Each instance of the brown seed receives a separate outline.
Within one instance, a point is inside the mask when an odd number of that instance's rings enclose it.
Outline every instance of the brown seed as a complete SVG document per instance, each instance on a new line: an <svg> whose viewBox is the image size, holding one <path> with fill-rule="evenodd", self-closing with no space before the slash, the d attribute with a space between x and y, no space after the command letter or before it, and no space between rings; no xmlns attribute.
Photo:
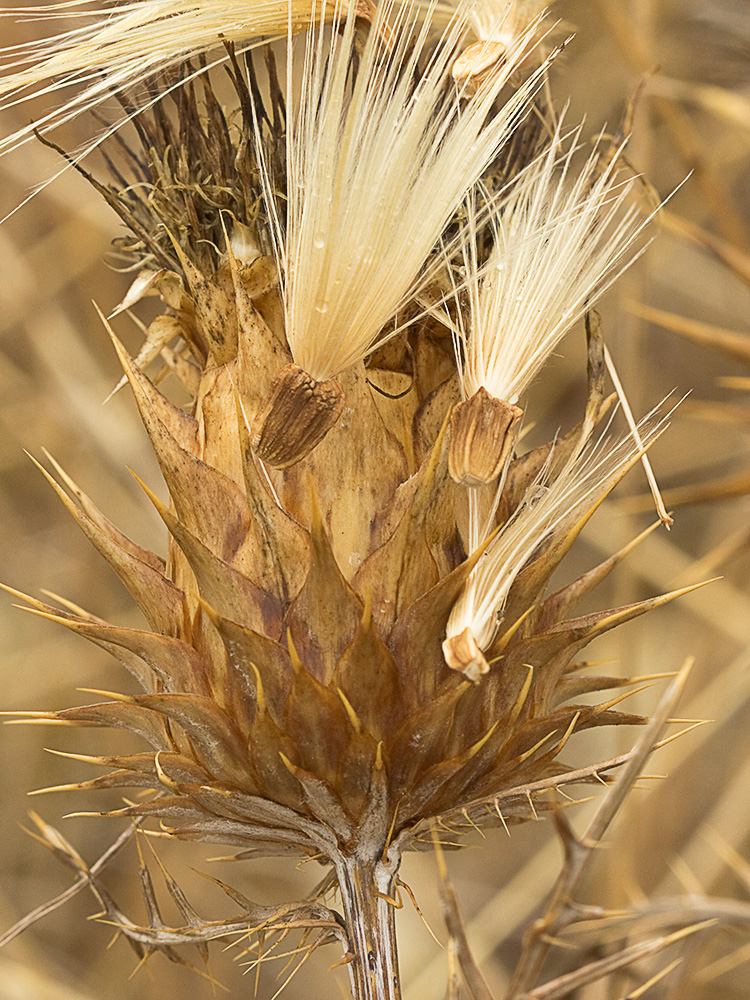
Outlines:
<svg viewBox="0 0 750 1000"><path fill-rule="evenodd" d="M310 453L336 423L343 407L344 397L341 388L335 380L319 382L293 362L281 369L275 379L266 403L258 413L253 423L252 444L257 455L266 464L279 469L289 468Z"/></svg>
<svg viewBox="0 0 750 1000"><path fill-rule="evenodd" d="M469 94L474 92L485 79L494 71L500 70L506 61L507 49L503 42L486 40L470 44L456 59L451 70L453 78L459 85L463 85Z"/></svg>
<svg viewBox="0 0 750 1000"><path fill-rule="evenodd" d="M450 475L457 483L468 486L479 486L493 482L499 475L513 447L516 427L524 412L517 406L491 396L482 386L470 399L455 405L451 414L449 426L450 441L448 458Z"/></svg>
<svg viewBox="0 0 750 1000"><path fill-rule="evenodd" d="M467 626L459 635L448 637L443 641L442 646L446 663L450 668L464 674L472 683L477 683L481 676L489 672L489 666L482 652L477 644L471 629Z"/></svg>

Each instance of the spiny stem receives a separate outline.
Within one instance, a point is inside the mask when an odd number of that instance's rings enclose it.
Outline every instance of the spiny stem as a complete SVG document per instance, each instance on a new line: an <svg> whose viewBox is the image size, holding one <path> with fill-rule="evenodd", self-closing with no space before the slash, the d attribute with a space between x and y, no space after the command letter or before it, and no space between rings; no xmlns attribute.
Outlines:
<svg viewBox="0 0 750 1000"><path fill-rule="evenodd" d="M385 861L356 855L352 857L341 857L335 862L349 942L350 961L349 969L354 1000L401 1000L401 994L395 926L395 879L400 859Z"/></svg>

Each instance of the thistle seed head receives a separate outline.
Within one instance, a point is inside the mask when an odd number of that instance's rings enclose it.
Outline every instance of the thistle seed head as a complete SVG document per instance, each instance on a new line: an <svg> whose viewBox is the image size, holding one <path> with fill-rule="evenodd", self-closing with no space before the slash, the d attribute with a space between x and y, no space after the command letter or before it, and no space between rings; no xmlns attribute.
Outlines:
<svg viewBox="0 0 750 1000"><path fill-rule="evenodd" d="M435 44L417 5L398 6L387 0L379 8L359 61L355 85L348 86L355 20L347 16L328 50L318 32L306 35L302 93L289 116L286 165L288 202L285 231L276 222L276 244L282 281L287 339L294 361L317 380L326 380L356 365L393 334L389 326L427 280L423 266L466 194L496 157L524 115L543 75L538 69L498 107L501 92L528 55L531 37L525 32L507 54L505 66L473 97L446 89L446 77L467 20L459 12ZM395 21L396 41L389 49L380 44L381 26ZM271 178L263 172L270 217L276 218L276 202Z"/></svg>
<svg viewBox="0 0 750 1000"><path fill-rule="evenodd" d="M562 336L625 265L642 226L617 175L616 156L601 169L595 152L577 175L558 123L540 156L534 141L504 150L531 105L542 119L539 67L512 86L537 37L533 19L505 43L503 62L478 87L456 88L451 75L469 18L459 12L442 34L434 30L433 9L385 2L364 39L357 35L354 7L285 8L281 34L313 26L296 40L288 35L284 84L269 49L262 87L254 58L226 52L239 109L226 115L203 72L203 99L184 81L173 104L135 118L143 147L128 154L141 181L99 188L135 234L120 250L145 266L120 309L154 292L165 305L136 360L128 355L105 319L169 491L169 505L145 488L169 535L164 561L121 534L61 470L50 480L72 515L130 590L149 629L123 628L28 598L33 609L116 654L143 690L44 716L58 723L125 729L142 737L144 752L98 757L106 772L79 789L138 788L144 793L110 814L156 823L173 837L229 845L243 858L281 854L330 864L341 889L355 979L362 997L394 997L392 956L373 948L373 927L392 926L381 912L403 852L424 843L436 818L467 831L482 823L519 822L555 806L551 791L571 780L560 756L571 736L587 728L644 722L602 694L599 704L579 698L624 683L613 677L580 679L576 656L596 636L676 595L574 618L574 604L617 560L549 595L548 581L586 520L663 428L656 418L617 442L586 443L604 412L601 344L592 336L589 399L584 426L524 455L517 444L518 400ZM107 86L129 86L150 72L187 15L140 0L68 38L27 82L107 66ZM177 408L144 370L160 354L191 394L190 407ZM441 282L454 338L423 309L420 293ZM141 63L119 57L125 26L152 40L157 9L160 47L144 43ZM174 62L204 51L205 23L187 30ZM240 6L226 37L255 38ZM68 108L65 115L98 99L97 82ZM487 213L475 212L478 185L491 194ZM465 282L457 282L452 250L464 258ZM574 780L599 777L595 765Z"/></svg>

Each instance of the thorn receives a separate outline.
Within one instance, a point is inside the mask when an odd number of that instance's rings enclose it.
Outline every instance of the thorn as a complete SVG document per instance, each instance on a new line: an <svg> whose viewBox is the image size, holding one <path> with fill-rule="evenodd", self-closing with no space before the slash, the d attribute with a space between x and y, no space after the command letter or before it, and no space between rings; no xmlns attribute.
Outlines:
<svg viewBox="0 0 750 1000"><path fill-rule="evenodd" d="M510 838L511 835L505 819L499 807L499 801L497 798L494 802L495 810L503 826L508 837Z"/></svg>
<svg viewBox="0 0 750 1000"><path fill-rule="evenodd" d="M168 777L163 769L160 761L160 757L163 751L157 751L154 756L154 762L158 777L163 785L172 790L179 790L179 784ZM139 845L138 840L137 843Z"/></svg>
<svg viewBox="0 0 750 1000"><path fill-rule="evenodd" d="M556 748L556 753L559 754L565 746L570 738L581 715L581 711L578 711L571 721L565 733Z"/></svg>
<svg viewBox="0 0 750 1000"><path fill-rule="evenodd" d="M266 704L261 676L256 664L250 661L250 665L254 672L256 681L256 709L261 715L265 715L267 707Z"/></svg>
<svg viewBox="0 0 750 1000"><path fill-rule="evenodd" d="M291 661L291 665L295 673L298 673L302 667L302 663L299 657L291 635L291 630L287 628L287 643Z"/></svg>
<svg viewBox="0 0 750 1000"><path fill-rule="evenodd" d="M396 884L404 889L409 897L412 904L427 930L435 942L442 948L445 948L432 929L421 910L417 902L416 897L410 886L404 881L400 877L396 876Z"/></svg>
<svg viewBox="0 0 750 1000"><path fill-rule="evenodd" d="M532 747L517 758L518 763L522 763L536 752L543 744L547 742L555 735L558 729L553 730L540 740Z"/></svg>
<svg viewBox="0 0 750 1000"><path fill-rule="evenodd" d="M528 616L536 609L536 605L531 605L509 628L494 644L494 648L498 654L488 661L488 665L496 662L502 658L505 649L514 635Z"/></svg>
<svg viewBox="0 0 750 1000"><path fill-rule="evenodd" d="M657 742L654 746L655 750L663 747L703 725L703 722L698 722Z"/></svg>
<svg viewBox="0 0 750 1000"><path fill-rule="evenodd" d="M110 766L109 762L109 758L61 751L53 748L44 747L43 750L53 755L86 763L98 764L104 766Z"/></svg>
<svg viewBox="0 0 750 1000"><path fill-rule="evenodd" d="M26 794L30 797L48 793L80 790L80 783L75 782L56 786L51 786L30 790Z"/></svg>
<svg viewBox="0 0 750 1000"><path fill-rule="evenodd" d="M441 816L436 816L438 817L434 817L434 822L437 822L448 834L453 835L460 835L460 831L454 829L448 825Z"/></svg>
<svg viewBox="0 0 750 1000"><path fill-rule="evenodd" d="M121 693L106 690L81 687L76 689L78 692L97 695L113 699L114 700L129 703L135 703L135 697Z"/></svg>
<svg viewBox="0 0 750 1000"><path fill-rule="evenodd" d="M508 730L512 729L525 703L532 683L534 671L534 667L529 664L524 664L528 672L518 696L511 711L508 723Z"/></svg>
<svg viewBox="0 0 750 1000"><path fill-rule="evenodd" d="M609 710L619 704L645 690L649 689L653 685L649 684L643 684L638 687L623 693L611 699L596 706L594 710L594 714L601 714Z"/></svg>
<svg viewBox="0 0 750 1000"><path fill-rule="evenodd" d="M535 820L539 821L539 817L536 811L531 794L528 789L526 792L526 797L528 801Z"/></svg>
<svg viewBox="0 0 750 1000"><path fill-rule="evenodd" d="M476 755L492 736L500 724L500 719L494 723L487 733L474 744L469 750L469 760Z"/></svg>
<svg viewBox="0 0 750 1000"><path fill-rule="evenodd" d="M337 686L336 690L339 697L343 704L350 722L353 728L358 735L362 732L362 726L361 721L354 709L341 688Z"/></svg>
<svg viewBox="0 0 750 1000"><path fill-rule="evenodd" d="M461 809L462 814L470 825L486 840L486 836L480 828L471 818L466 808Z"/></svg>
<svg viewBox="0 0 750 1000"><path fill-rule="evenodd" d="M279 751L279 755L282 761L291 774L296 777L298 769L282 751Z"/></svg>
<svg viewBox="0 0 750 1000"><path fill-rule="evenodd" d="M351 964L355 960L355 956L352 952L348 952L343 955L341 959L329 966L329 971L339 968L343 966Z"/></svg>

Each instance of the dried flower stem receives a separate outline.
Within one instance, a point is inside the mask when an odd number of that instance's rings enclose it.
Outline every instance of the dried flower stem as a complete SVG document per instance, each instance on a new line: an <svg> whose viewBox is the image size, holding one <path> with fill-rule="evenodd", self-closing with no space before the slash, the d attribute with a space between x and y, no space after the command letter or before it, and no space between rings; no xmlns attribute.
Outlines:
<svg viewBox="0 0 750 1000"><path fill-rule="evenodd" d="M401 994L395 926L395 876L398 865L378 858L342 856L335 865L349 940L349 969L353 993L357 1000L400 1000Z"/></svg>

